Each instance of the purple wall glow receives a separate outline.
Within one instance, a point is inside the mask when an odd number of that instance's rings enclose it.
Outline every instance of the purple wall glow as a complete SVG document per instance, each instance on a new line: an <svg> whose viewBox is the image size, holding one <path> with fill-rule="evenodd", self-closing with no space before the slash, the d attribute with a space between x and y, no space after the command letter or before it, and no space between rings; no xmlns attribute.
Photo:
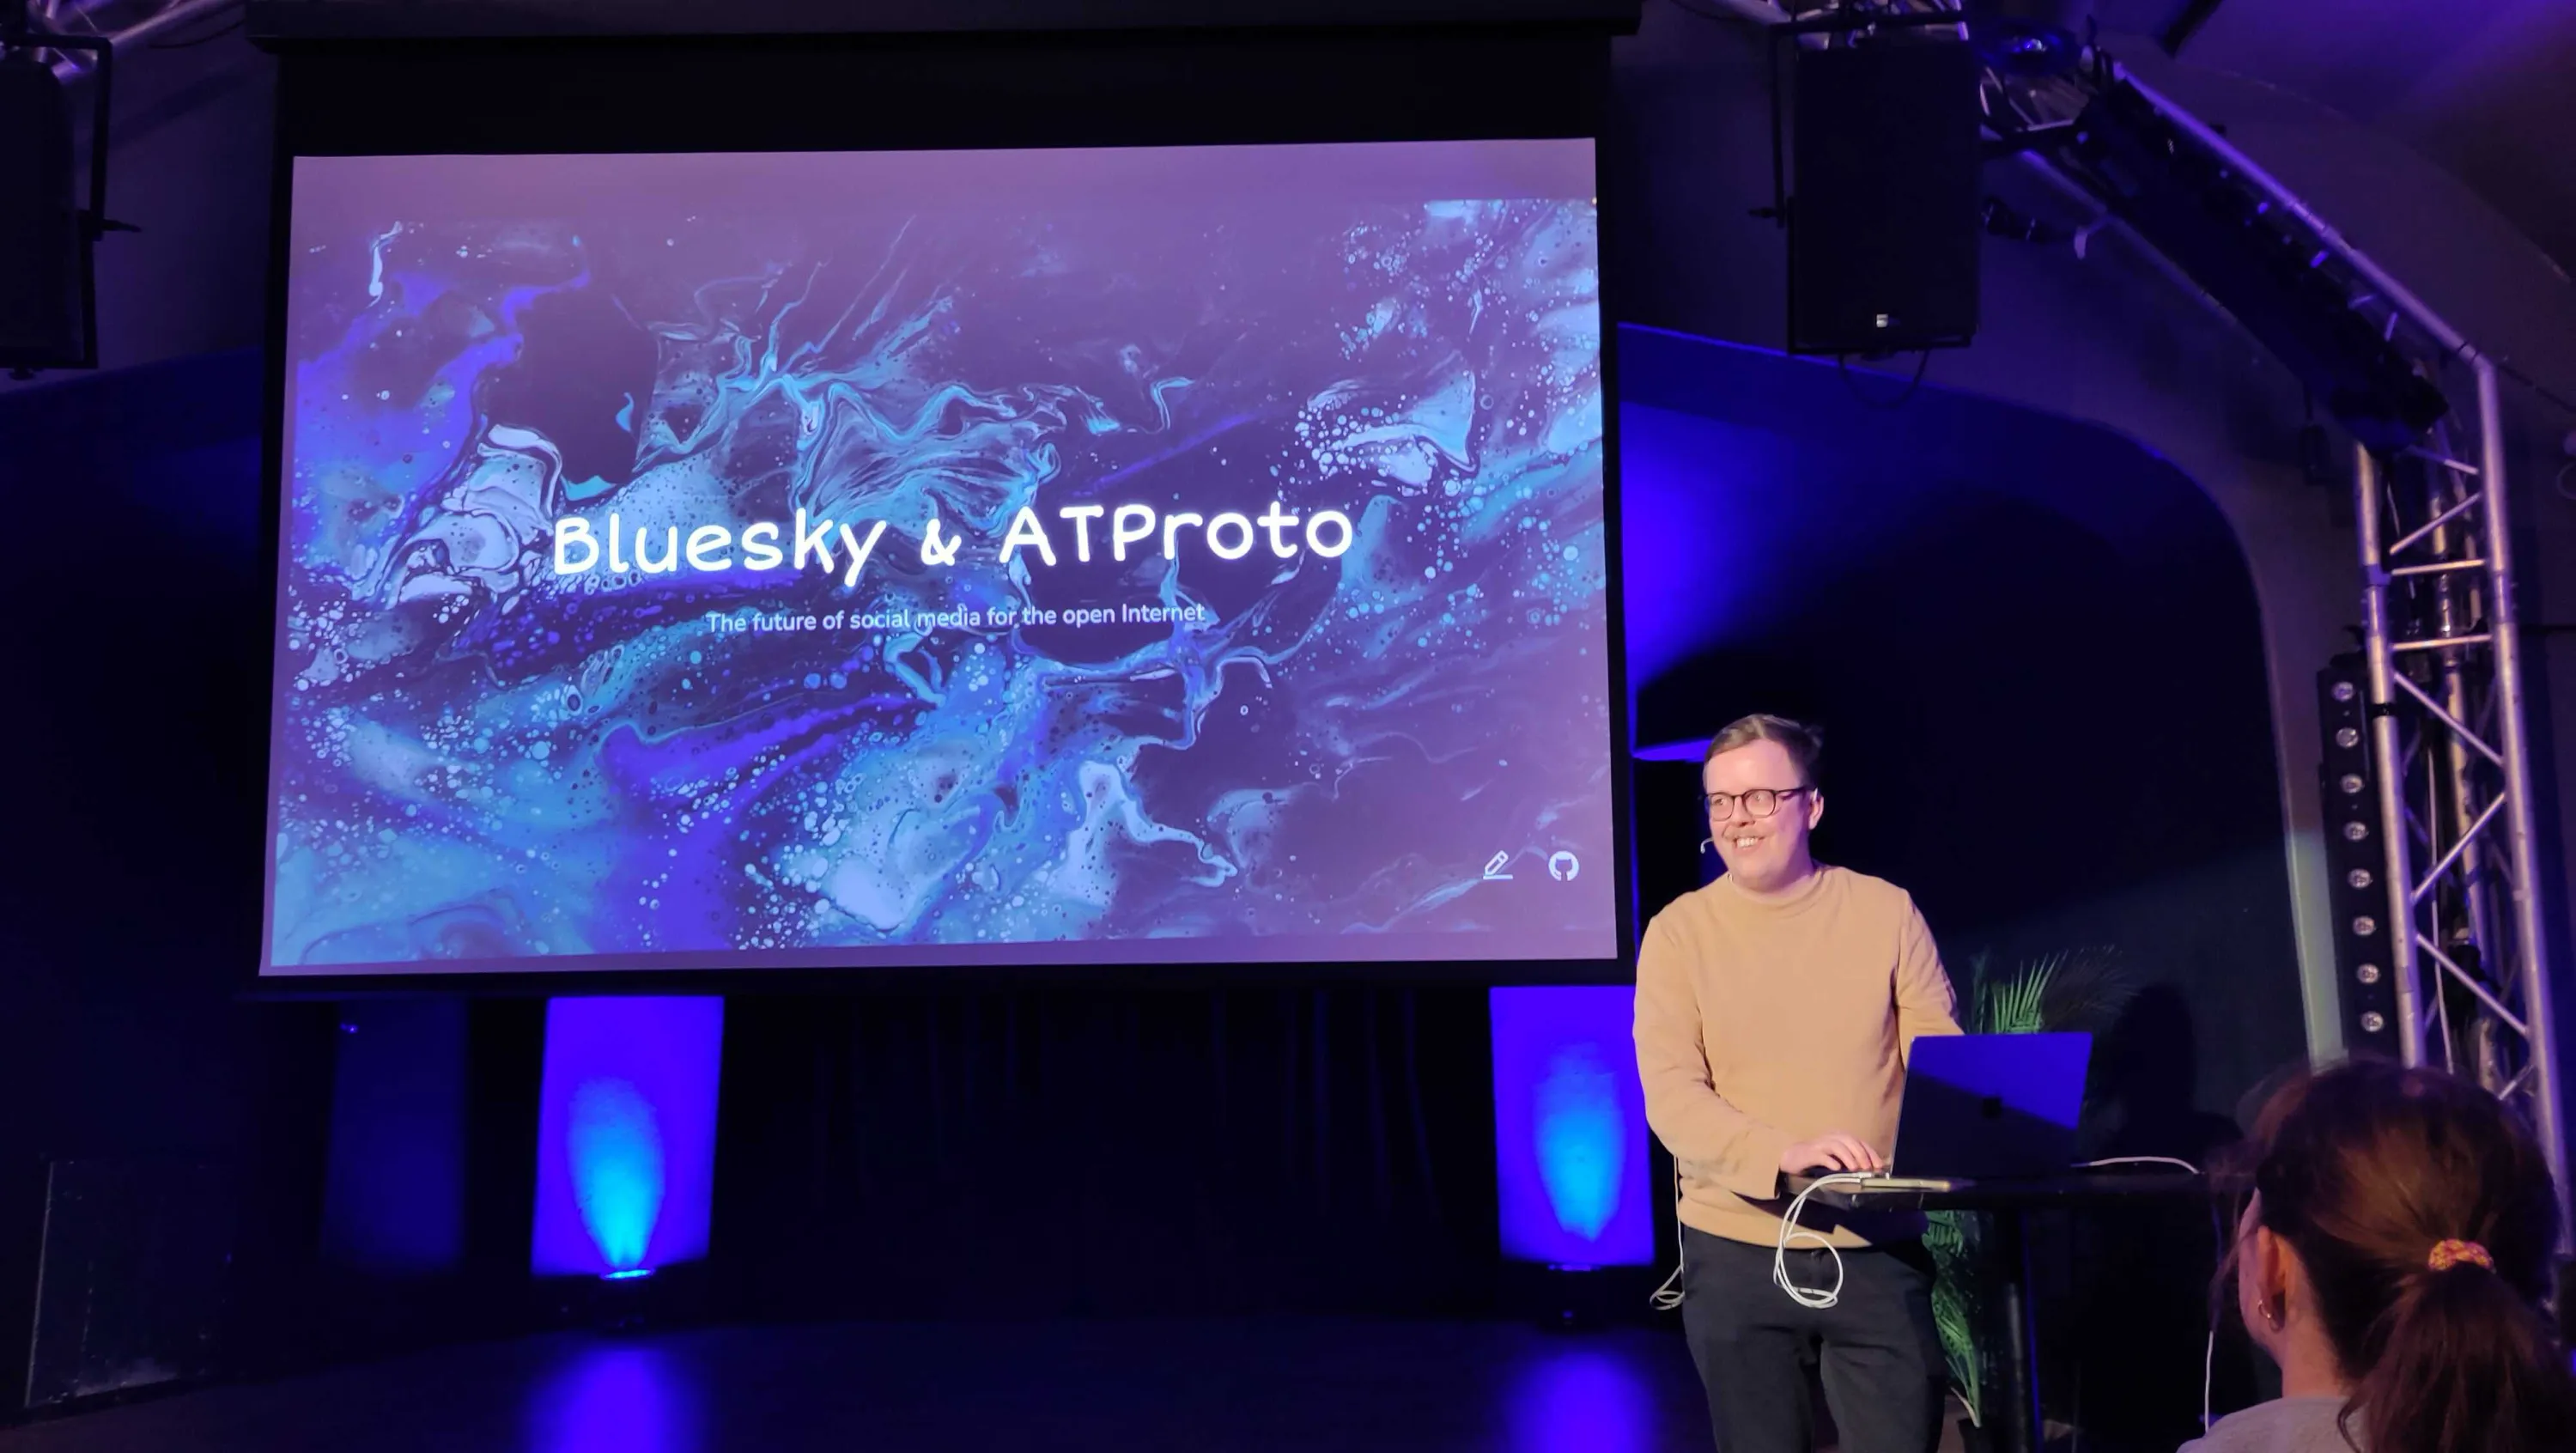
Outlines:
<svg viewBox="0 0 2576 1453"><path fill-rule="evenodd" d="M539 1158L532 1269L541 1275L638 1273L705 1255L709 1242L724 1004L720 998L587 998L552 1000L548 1008L539 1126Z"/></svg>
<svg viewBox="0 0 2576 1453"><path fill-rule="evenodd" d="M330 1149L324 1202L323 1253L330 1261L384 1272L423 1273L454 1268L464 1252L467 1017L463 999L404 998L348 1004L341 1009L331 1105Z"/></svg>

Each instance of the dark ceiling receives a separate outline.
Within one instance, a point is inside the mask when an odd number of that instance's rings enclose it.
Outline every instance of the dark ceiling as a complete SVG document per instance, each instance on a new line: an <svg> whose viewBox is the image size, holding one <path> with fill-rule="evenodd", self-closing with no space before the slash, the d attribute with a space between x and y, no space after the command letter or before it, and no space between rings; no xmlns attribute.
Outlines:
<svg viewBox="0 0 2576 1453"><path fill-rule="evenodd" d="M2491 0L2479 5L2436 4L2420 0L2220 0L2180 49L2179 60L2289 91L2390 136L2463 181L2554 259L2562 273L2576 269L2576 0ZM2188 0L2099 0L2095 11L2104 31L2154 37L2188 10Z"/></svg>

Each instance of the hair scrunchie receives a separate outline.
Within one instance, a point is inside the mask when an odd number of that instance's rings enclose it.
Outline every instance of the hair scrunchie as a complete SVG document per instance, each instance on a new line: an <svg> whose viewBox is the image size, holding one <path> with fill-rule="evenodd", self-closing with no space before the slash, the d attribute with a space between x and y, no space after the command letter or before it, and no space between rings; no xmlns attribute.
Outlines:
<svg viewBox="0 0 2576 1453"><path fill-rule="evenodd" d="M2434 1244L2428 1256L2427 1267L2434 1272L2446 1271L2463 1264L2472 1264L2492 1272L2494 1265L2492 1257L2484 1246L2474 1241L2458 1239L2444 1239Z"/></svg>

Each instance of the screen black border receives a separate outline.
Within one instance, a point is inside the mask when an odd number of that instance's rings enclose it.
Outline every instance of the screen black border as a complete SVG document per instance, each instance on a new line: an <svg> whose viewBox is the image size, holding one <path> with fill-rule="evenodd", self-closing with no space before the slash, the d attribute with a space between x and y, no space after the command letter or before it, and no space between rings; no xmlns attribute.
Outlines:
<svg viewBox="0 0 2576 1453"><path fill-rule="evenodd" d="M1602 193L1610 82L1609 32L1594 25L1533 25L1473 30L1340 30L773 39L645 39L298 44L281 50L272 178L261 528L273 632L283 509L289 241L295 157L344 155L926 150L1570 138L1593 142L1601 308L1604 550L1613 849L1614 953L1604 958L1139 963L853 964L826 968L676 967L633 970L537 969L446 973L405 968L327 975L265 974L275 735L273 678L256 843L262 908L241 987L260 999L333 999L382 994L617 995L920 989L928 982L1113 984L1194 988L1335 983L1529 985L1630 983L1637 932L1619 475L1616 311L1607 259L1615 206ZM697 90L744 98L728 108L648 103Z"/></svg>

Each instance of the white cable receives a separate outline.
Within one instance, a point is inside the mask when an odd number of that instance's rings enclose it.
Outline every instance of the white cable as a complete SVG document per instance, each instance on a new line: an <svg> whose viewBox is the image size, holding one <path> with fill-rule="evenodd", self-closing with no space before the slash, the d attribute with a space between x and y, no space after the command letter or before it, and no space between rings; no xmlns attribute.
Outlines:
<svg viewBox="0 0 2576 1453"><path fill-rule="evenodd" d="M1687 1268L1686 1230L1678 1214L1682 1202L1683 1182L1677 1158L1674 1165L1674 1181L1677 1263L1671 1275L1649 1295L1650 1307L1661 1312L1680 1309L1687 1292L1676 1288Z"/></svg>
<svg viewBox="0 0 2576 1453"><path fill-rule="evenodd" d="M1839 1252L1827 1236L1799 1227L1798 1220L1809 1197L1817 1190L1831 1184L1867 1183L1876 1177L1859 1173L1836 1173L1815 1179L1794 1198L1783 1216L1781 1232L1775 1247L1773 1278L1775 1285L1799 1305L1815 1310L1827 1310L1837 1306L1845 1272ZM1831 1258L1835 1272L1832 1287L1824 1289L1800 1287L1789 1276L1785 1254L1799 1236L1812 1241ZM2121 1156L2080 1163L2073 1169L2094 1169L2133 1164L2156 1164L2174 1166L2192 1174L2201 1174L2198 1166L2179 1158L2160 1156ZM2211 1425L2212 1387L2214 1380L2215 1314L2213 1310L2204 1349L2203 1432ZM1655 1294L1657 1306L1667 1306L1663 1298L1680 1273L1679 1268ZM1669 1306L1679 1306L1680 1295L1672 1294Z"/></svg>
<svg viewBox="0 0 2576 1453"><path fill-rule="evenodd" d="M2201 1424L2204 1437L2212 1426L2212 1389L2214 1378L2215 1323L2214 1318L2205 1342L2204 1365L2204 1386L2203 1409Z"/></svg>
<svg viewBox="0 0 2576 1453"><path fill-rule="evenodd" d="M2201 1423L2204 1436L2212 1424L2212 1398L2214 1379L2214 1355L2217 1314L2213 1304L2205 1340L2203 1404ZM2082 1163L2077 1169L2089 1169L2126 1164L2157 1164L2174 1166L2193 1174L2202 1174L2199 1167L2179 1158L2160 1156L2122 1156ZM2214 1204L2211 1211L2216 1255L2223 1261L2225 1253L2224 1233Z"/></svg>
<svg viewBox="0 0 2576 1453"><path fill-rule="evenodd" d="M2201 1174L2200 1168L2185 1160L2173 1157L2150 1155L2135 1156L2120 1156L2079 1163L2071 1168L2076 1170L2094 1169L2131 1164L2159 1164L2177 1167L2192 1174Z"/></svg>
<svg viewBox="0 0 2576 1453"><path fill-rule="evenodd" d="M1817 1190L1829 1185L1865 1183L1875 1178L1865 1173L1841 1172L1819 1177L1799 1192L1783 1215L1781 1230L1775 1248L1773 1283L1799 1305L1819 1311L1836 1307L1845 1275L1838 1250L1828 1236L1802 1228L1797 1223L1806 1202ZM1801 1237L1811 1240L1831 1258L1834 1270L1833 1285L1828 1289L1802 1288L1790 1278L1785 1259L1793 1241Z"/></svg>
<svg viewBox="0 0 2576 1453"><path fill-rule="evenodd" d="M1822 1311L1836 1306L1843 1280L1843 1263L1829 1238L1797 1225L1806 1200L1818 1189L1834 1183L1865 1183L1875 1177L1856 1173L1838 1173L1818 1178L1798 1194L1784 1215L1774 1257L1774 1284L1801 1306ZM1830 1289L1802 1288L1789 1279L1785 1254L1798 1236L1812 1240L1832 1258L1835 1279ZM2082 1170L2134 1164L2170 1165L2195 1175L2201 1174L2200 1167L2180 1158L2148 1155L2112 1157L2080 1163L2072 1168ZM2205 1343L2202 1428L2205 1434L2211 1423L2216 1318L2213 1310Z"/></svg>
<svg viewBox="0 0 2576 1453"><path fill-rule="evenodd" d="M1783 1217L1781 1232L1775 1247L1773 1283L1800 1305L1821 1311L1837 1306L1844 1268L1838 1251L1829 1238L1798 1225L1806 1199L1819 1188L1836 1183L1865 1183L1876 1179L1872 1175L1846 1172L1819 1177L1798 1194ZM1786 1264L1786 1252L1801 1237L1827 1252L1834 1265L1834 1283L1830 1289L1804 1288L1791 1281ZM2073 1169L2094 1169L2127 1164L2164 1164L2198 1174L2199 1168L2184 1160L2161 1156L2124 1156L2079 1163ZM2211 1335L2214 1348L2214 1324Z"/></svg>
<svg viewBox="0 0 2576 1453"><path fill-rule="evenodd" d="M1675 1283L1681 1280L1686 1269L1686 1249L1677 1256L1677 1265L1667 1280L1650 1294L1650 1306L1657 1311L1677 1311L1685 1301L1686 1292L1675 1287Z"/></svg>

